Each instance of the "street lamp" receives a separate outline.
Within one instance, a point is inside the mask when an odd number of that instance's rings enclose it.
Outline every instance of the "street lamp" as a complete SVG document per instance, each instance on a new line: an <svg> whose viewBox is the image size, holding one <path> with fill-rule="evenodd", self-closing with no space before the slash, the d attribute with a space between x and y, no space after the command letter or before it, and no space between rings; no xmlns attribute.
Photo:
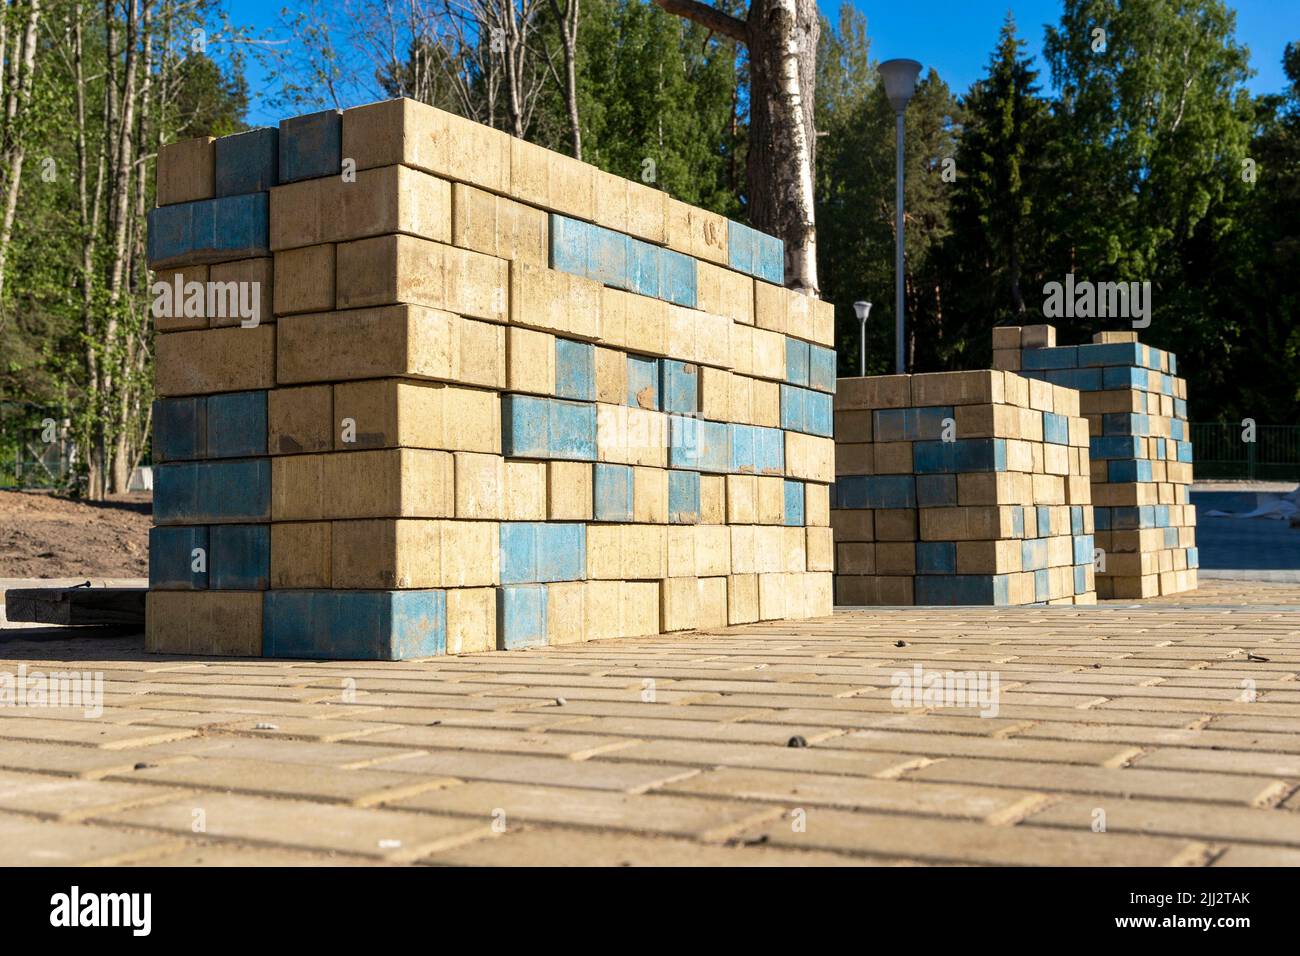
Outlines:
<svg viewBox="0 0 1300 956"><path fill-rule="evenodd" d="M901 374L905 371L904 354L904 300L903 296L904 242L904 112L915 90L917 78L921 69L921 63L908 59L893 59L878 65L888 101L896 113L896 305L896 373Z"/></svg>
<svg viewBox="0 0 1300 956"><path fill-rule="evenodd" d="M870 301L855 301L853 307L860 323L860 374L865 377L866 373L865 367L866 353L865 331L866 324L872 305Z"/></svg>

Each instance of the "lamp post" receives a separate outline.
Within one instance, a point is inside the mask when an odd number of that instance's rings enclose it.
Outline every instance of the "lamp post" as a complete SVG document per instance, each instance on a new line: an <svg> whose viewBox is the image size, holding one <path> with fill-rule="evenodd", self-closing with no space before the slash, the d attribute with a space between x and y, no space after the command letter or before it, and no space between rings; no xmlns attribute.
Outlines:
<svg viewBox="0 0 1300 956"><path fill-rule="evenodd" d="M865 331L866 324L872 305L870 301L855 301L853 307L860 323L860 375L865 376L866 372L865 368L866 354Z"/></svg>
<svg viewBox="0 0 1300 956"><path fill-rule="evenodd" d="M915 90L917 78L921 69L921 63L908 59L893 59L878 65L888 101L896 112L896 282L895 295L896 337L896 373L901 374L905 371L904 350L904 287L903 283L904 255L904 112Z"/></svg>

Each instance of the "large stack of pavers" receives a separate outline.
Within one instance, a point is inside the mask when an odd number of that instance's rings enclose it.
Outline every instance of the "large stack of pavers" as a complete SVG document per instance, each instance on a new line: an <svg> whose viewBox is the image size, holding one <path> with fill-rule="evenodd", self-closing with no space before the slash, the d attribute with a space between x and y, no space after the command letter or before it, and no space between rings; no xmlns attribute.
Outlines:
<svg viewBox="0 0 1300 956"><path fill-rule="evenodd" d="M1095 604L1093 518L1090 495L1087 422L1080 417L1077 391L994 370L840 379L835 398L836 481L832 493L831 519L836 549L835 603L845 605L950 605Z"/></svg>
<svg viewBox="0 0 1300 956"><path fill-rule="evenodd" d="M161 307L156 336L155 499L147 646L160 652L379 659L521 647L827 614L831 608L831 395L835 386L833 308L784 288L781 242L636 183L407 99L289 119L276 128L167 146L158 160L158 206L150 215L149 253L159 286L205 292L198 283L241 282L226 309Z"/></svg>
<svg viewBox="0 0 1300 956"><path fill-rule="evenodd" d="M1195 511L1187 496L1192 481L1193 457L1186 411L1186 380L1177 377L1176 354L1139 343L1136 331L1106 331L1095 334L1092 344L1058 346L1052 325L994 328L994 366L1017 371L1023 376L1064 385L1080 391L1080 408L1090 425L1092 493L1100 554L1097 571L1097 591L1100 598L1142 598L1196 589L1199 559L1195 538Z"/></svg>

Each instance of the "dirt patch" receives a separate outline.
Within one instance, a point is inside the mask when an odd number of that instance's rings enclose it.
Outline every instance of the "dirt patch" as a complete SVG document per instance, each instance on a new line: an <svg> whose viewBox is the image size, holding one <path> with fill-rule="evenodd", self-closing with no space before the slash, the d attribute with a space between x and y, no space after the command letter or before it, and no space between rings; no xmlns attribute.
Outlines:
<svg viewBox="0 0 1300 956"><path fill-rule="evenodd" d="M148 571L148 531L151 524L151 496L147 493L120 495L103 502L83 502L43 492L0 491L0 577L144 577Z"/></svg>

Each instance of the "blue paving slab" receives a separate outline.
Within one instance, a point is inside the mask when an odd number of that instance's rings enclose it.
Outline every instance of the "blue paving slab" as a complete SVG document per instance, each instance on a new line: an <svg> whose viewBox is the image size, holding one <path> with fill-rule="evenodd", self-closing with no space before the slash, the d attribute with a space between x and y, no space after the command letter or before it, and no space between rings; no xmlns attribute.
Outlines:
<svg viewBox="0 0 1300 956"><path fill-rule="evenodd" d="M697 303L697 282L696 259L662 247L659 251L659 276L660 288L659 297L675 304L695 308Z"/></svg>
<svg viewBox="0 0 1300 956"><path fill-rule="evenodd" d="M1060 445L1069 445L1068 417L1050 412L1042 412L1043 442Z"/></svg>
<svg viewBox="0 0 1300 956"><path fill-rule="evenodd" d="M673 524L698 524L701 517L700 486L700 476L698 472L682 470L668 470L669 522Z"/></svg>
<svg viewBox="0 0 1300 956"><path fill-rule="evenodd" d="M779 429L755 426L755 468L759 475L782 475L785 471L785 433Z"/></svg>
<svg viewBox="0 0 1300 956"><path fill-rule="evenodd" d="M207 447L207 404L205 396L154 400L153 406L153 435L152 452L154 464L199 459L205 456Z"/></svg>
<svg viewBox="0 0 1300 956"><path fill-rule="evenodd" d="M756 260L755 233L750 227L728 219L727 227L728 233L728 263L730 268L748 275L753 275Z"/></svg>
<svg viewBox="0 0 1300 956"><path fill-rule="evenodd" d="M623 289L630 288L629 269L628 236L600 226L593 226L589 238L588 255L586 269L586 276L605 285Z"/></svg>
<svg viewBox="0 0 1300 956"><path fill-rule="evenodd" d="M266 127L217 138L214 144L214 164L215 196L220 197L266 191L278 184L278 128Z"/></svg>
<svg viewBox="0 0 1300 956"><path fill-rule="evenodd" d="M627 404L632 407L650 410L661 410L660 394L661 380L659 359L632 354L627 355L627 369L628 391Z"/></svg>
<svg viewBox="0 0 1300 956"><path fill-rule="evenodd" d="M806 390L804 398L805 405L804 412L804 429L807 433L828 438L833 436L833 395L828 393Z"/></svg>
<svg viewBox="0 0 1300 956"><path fill-rule="evenodd" d="M547 645L547 626L548 594L546 586L542 584L501 586L497 590L497 649L508 650Z"/></svg>
<svg viewBox="0 0 1300 956"><path fill-rule="evenodd" d="M809 386L814 389L825 392L832 392L836 391L837 369L837 361L836 352L832 349L816 345L809 345Z"/></svg>
<svg viewBox="0 0 1300 956"><path fill-rule="evenodd" d="M501 522L499 528L501 583L506 584L541 583L584 579L585 575L586 540L584 523L533 522Z"/></svg>
<svg viewBox="0 0 1300 956"><path fill-rule="evenodd" d="M927 574L916 576L914 583L914 598L917 605L931 606L980 605L1006 605L1009 601L1009 579L1007 575L949 575Z"/></svg>
<svg viewBox="0 0 1300 956"><path fill-rule="evenodd" d="M733 423L729 425L731 450L730 471L737 474L755 474L758 470L757 460L758 430L757 426Z"/></svg>
<svg viewBox="0 0 1300 956"><path fill-rule="evenodd" d="M913 444L913 461L915 474L984 472L1005 471L1007 466L1005 439L961 439L954 441L918 441Z"/></svg>
<svg viewBox="0 0 1300 956"><path fill-rule="evenodd" d="M281 183L290 183L302 180L341 174L341 111L327 110L311 114L282 120L279 129L279 179Z"/></svg>
<svg viewBox="0 0 1300 956"><path fill-rule="evenodd" d="M1078 358L1077 347L1072 346L1045 348L1026 348L1021 351L1021 369L1072 369L1078 366Z"/></svg>
<svg viewBox="0 0 1300 956"><path fill-rule="evenodd" d="M270 590L265 593L263 607L263 653L265 657L346 660L401 660L445 654L446 647L446 591L439 590L366 591L355 590Z"/></svg>
<svg viewBox="0 0 1300 956"><path fill-rule="evenodd" d="M210 527L210 544L209 587L213 589L234 590L264 590L269 588L270 554L270 526L266 524L216 525Z"/></svg>
<svg viewBox="0 0 1300 956"><path fill-rule="evenodd" d="M784 483L784 525L789 526L802 526L805 522L805 489L804 482L786 479Z"/></svg>
<svg viewBox="0 0 1300 956"><path fill-rule="evenodd" d="M727 423L715 422L673 414L670 419L669 467L716 473L728 473L732 462L731 443L731 429Z"/></svg>
<svg viewBox="0 0 1300 956"><path fill-rule="evenodd" d="M805 396L809 390L786 384L781 384L779 398L781 427L786 430L802 432L806 432Z"/></svg>
<svg viewBox="0 0 1300 956"><path fill-rule="evenodd" d="M1130 366L1142 364L1143 348L1140 343L1096 343L1077 346L1079 367L1110 366Z"/></svg>
<svg viewBox="0 0 1300 956"><path fill-rule="evenodd" d="M1148 482L1153 480L1152 461L1145 459L1113 459L1107 461L1107 480L1112 483L1131 482L1139 481Z"/></svg>
<svg viewBox="0 0 1300 956"><path fill-rule="evenodd" d="M549 238L550 268L557 270L586 277L593 227L589 223L552 213L549 218Z"/></svg>
<svg viewBox="0 0 1300 956"><path fill-rule="evenodd" d="M1073 570L1073 587L1075 595L1087 593L1089 589L1087 583L1087 570L1086 566L1076 566Z"/></svg>
<svg viewBox="0 0 1300 956"><path fill-rule="evenodd" d="M1141 438L1136 436L1091 436L1090 441L1090 461L1109 459L1129 459L1141 457Z"/></svg>
<svg viewBox="0 0 1300 956"><path fill-rule="evenodd" d="M189 526L151 527L149 533L149 587L155 589L202 590L208 587L210 562L209 530L206 525ZM195 554L196 549L201 550L202 554Z"/></svg>
<svg viewBox="0 0 1300 956"><path fill-rule="evenodd" d="M1048 551L1046 539L1042 537L1021 541L1021 571L1035 571L1046 568L1048 564Z"/></svg>
<svg viewBox="0 0 1300 956"><path fill-rule="evenodd" d="M557 338L555 342L555 371L556 393L559 398L580 401L590 402L595 400L594 344Z"/></svg>
<svg viewBox="0 0 1300 956"><path fill-rule="evenodd" d="M193 264L218 262L269 255L269 193L262 192L156 207L147 213L147 252L150 268L156 269Z"/></svg>
<svg viewBox="0 0 1300 956"><path fill-rule="evenodd" d="M633 520L634 506L634 484L633 471L630 466L615 464L595 463L593 477L593 491L594 499L593 516L595 521L620 522L629 522Z"/></svg>
<svg viewBox="0 0 1300 956"><path fill-rule="evenodd" d="M776 285L783 286L785 277L784 268L784 245L781 240L754 230L754 276Z"/></svg>
<svg viewBox="0 0 1300 956"><path fill-rule="evenodd" d="M596 456L596 412L594 404L505 393L502 397L503 454L507 457L594 461Z"/></svg>
<svg viewBox="0 0 1300 956"><path fill-rule="evenodd" d="M1108 367L1103 369L1103 388L1107 390L1128 389L1146 390L1148 385L1147 370L1140 368L1124 367Z"/></svg>
<svg viewBox="0 0 1300 956"><path fill-rule="evenodd" d="M879 476L846 476L838 478L835 483L836 507L841 508L856 509L917 508L915 483L912 475L883 475Z"/></svg>
<svg viewBox="0 0 1300 956"><path fill-rule="evenodd" d="M156 524L185 524L270 521L271 462L269 458L206 462L185 462L161 465L156 468L153 512Z"/></svg>
<svg viewBox="0 0 1300 956"><path fill-rule="evenodd" d="M671 359L665 359L660 363L661 379L661 402L663 411L685 414L695 414L699 412L699 365Z"/></svg>
<svg viewBox="0 0 1300 956"><path fill-rule="evenodd" d="M1094 540L1092 535L1084 534L1073 536L1073 563L1077 565L1091 564L1093 560Z"/></svg>
<svg viewBox="0 0 1300 956"><path fill-rule="evenodd" d="M1112 435L1131 435L1144 436L1149 434L1150 428L1150 420L1148 415L1131 413L1108 413L1102 415L1102 434L1107 436Z"/></svg>
<svg viewBox="0 0 1300 956"><path fill-rule="evenodd" d="M1082 506L1070 506L1070 512L1071 534L1080 534L1084 533L1085 526L1084 511Z"/></svg>
<svg viewBox="0 0 1300 956"><path fill-rule="evenodd" d="M207 458L253 457L267 454L267 392L263 390L215 394L207 397Z"/></svg>
<svg viewBox="0 0 1300 956"><path fill-rule="evenodd" d="M915 475L915 490L917 507L931 507L954 506L958 504L956 475L948 474Z"/></svg>
<svg viewBox="0 0 1300 956"><path fill-rule="evenodd" d="M920 541L916 543L915 567L917 574L956 574L956 544L952 542L934 542Z"/></svg>
<svg viewBox="0 0 1300 956"><path fill-rule="evenodd" d="M952 407L934 406L875 410L873 414L873 439L878 442L940 440L943 433L945 419L953 419L954 411Z"/></svg>
<svg viewBox="0 0 1300 956"><path fill-rule="evenodd" d="M1050 572L1046 569L1042 569L1034 572L1035 596L1035 602L1044 602L1050 599L1051 590L1050 587Z"/></svg>
<svg viewBox="0 0 1300 956"><path fill-rule="evenodd" d="M810 366L810 344L804 341L786 336L786 380L790 385L809 386Z"/></svg>
<svg viewBox="0 0 1300 956"><path fill-rule="evenodd" d="M659 247L630 237L627 242L628 256L627 289L633 293L658 298L660 293L660 260Z"/></svg>

